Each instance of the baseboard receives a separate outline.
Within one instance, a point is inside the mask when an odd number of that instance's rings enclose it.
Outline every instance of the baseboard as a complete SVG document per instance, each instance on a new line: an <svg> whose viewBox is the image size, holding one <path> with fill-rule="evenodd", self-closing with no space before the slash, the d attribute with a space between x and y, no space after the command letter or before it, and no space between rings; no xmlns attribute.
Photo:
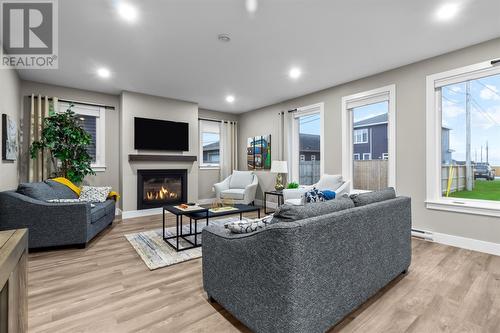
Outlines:
<svg viewBox="0 0 500 333"><path fill-rule="evenodd" d="M126 211L122 211L122 220L125 219L140 217L147 216L162 214L162 208L155 208L151 209L138 210Z"/></svg>
<svg viewBox="0 0 500 333"><path fill-rule="evenodd" d="M426 237L424 238L426 239L440 244L457 247L461 248L490 254L500 256L500 244L496 243L479 240L457 236L447 234L425 231L419 229L417 233L412 232L412 235L418 237L418 232L424 233Z"/></svg>

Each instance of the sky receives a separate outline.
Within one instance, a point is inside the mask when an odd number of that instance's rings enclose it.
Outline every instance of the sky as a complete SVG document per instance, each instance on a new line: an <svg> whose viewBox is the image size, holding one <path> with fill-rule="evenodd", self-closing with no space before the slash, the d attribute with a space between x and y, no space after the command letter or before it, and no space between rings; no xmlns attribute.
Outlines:
<svg viewBox="0 0 500 333"><path fill-rule="evenodd" d="M471 151L472 161L481 162L481 145L483 148L483 161L486 162L486 144L488 141L489 149L489 164L495 166L500 166L500 75L492 76L470 81L471 106ZM442 116L442 120L443 126L450 128L450 148L455 150L452 154L452 158L456 160L465 161L466 153L466 83L460 83L442 87L442 107L443 111Z"/></svg>
<svg viewBox="0 0 500 333"><path fill-rule="evenodd" d="M300 117L299 129L299 133L320 135L320 115L318 114L313 114L306 116Z"/></svg>
<svg viewBox="0 0 500 333"><path fill-rule="evenodd" d="M381 114L388 113L388 101L383 101L385 102L382 102L371 104L365 106L359 107L353 109L353 122L358 122L358 121L374 117Z"/></svg>

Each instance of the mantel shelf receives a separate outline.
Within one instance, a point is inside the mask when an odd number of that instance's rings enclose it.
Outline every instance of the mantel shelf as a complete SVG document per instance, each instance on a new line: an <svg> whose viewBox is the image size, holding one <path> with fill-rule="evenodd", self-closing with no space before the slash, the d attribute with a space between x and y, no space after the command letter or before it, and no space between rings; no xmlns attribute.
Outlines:
<svg viewBox="0 0 500 333"><path fill-rule="evenodd" d="M193 162L197 161L197 156L191 155L156 155L136 154L129 154L129 161L132 162Z"/></svg>

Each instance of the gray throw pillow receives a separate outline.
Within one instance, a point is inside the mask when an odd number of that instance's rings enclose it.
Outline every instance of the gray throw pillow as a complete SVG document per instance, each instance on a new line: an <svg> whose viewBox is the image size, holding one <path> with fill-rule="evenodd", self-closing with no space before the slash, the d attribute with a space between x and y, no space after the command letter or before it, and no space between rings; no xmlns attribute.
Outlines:
<svg viewBox="0 0 500 333"><path fill-rule="evenodd" d="M34 199L44 201L52 199L58 199L56 192L47 184L43 182L35 182L31 183L21 183L18 187L16 192Z"/></svg>
<svg viewBox="0 0 500 333"><path fill-rule="evenodd" d="M58 182L51 180L46 180L45 183L51 187L58 199L78 199L78 195L72 190L67 186Z"/></svg>
<svg viewBox="0 0 500 333"><path fill-rule="evenodd" d="M354 208L354 203L349 197L340 197L335 199L327 201L307 204L303 206L298 206L285 204L279 207L274 214L273 223L282 222L290 222L327 214L351 208Z"/></svg>
<svg viewBox="0 0 500 333"><path fill-rule="evenodd" d="M390 187L380 190L359 194L355 194L350 196L356 207L363 206L374 203L388 200L396 198L396 194L394 188Z"/></svg>

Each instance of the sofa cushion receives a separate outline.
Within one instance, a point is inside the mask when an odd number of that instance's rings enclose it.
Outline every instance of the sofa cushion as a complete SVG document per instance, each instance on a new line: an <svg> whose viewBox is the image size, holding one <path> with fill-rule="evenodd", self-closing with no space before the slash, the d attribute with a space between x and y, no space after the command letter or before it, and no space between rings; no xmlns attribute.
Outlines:
<svg viewBox="0 0 500 333"><path fill-rule="evenodd" d="M379 202L396 198L396 194L394 188L390 187L385 189L359 194L355 194L350 196L356 207L363 206L373 203Z"/></svg>
<svg viewBox="0 0 500 333"><path fill-rule="evenodd" d="M228 189L230 190L225 190L220 193L220 197L223 199L228 199L243 200L244 198L245 190L243 189Z"/></svg>
<svg viewBox="0 0 500 333"><path fill-rule="evenodd" d="M229 187L231 189L243 189L247 186L251 184L253 180L253 172L251 171L240 171L234 170L232 175L231 176Z"/></svg>
<svg viewBox="0 0 500 333"><path fill-rule="evenodd" d="M45 183L50 186L53 190L58 199L77 199L78 195L71 189L67 186L58 182L51 180L46 180Z"/></svg>
<svg viewBox="0 0 500 333"><path fill-rule="evenodd" d="M334 191L338 189L343 183L343 179L342 175L335 175L323 174L320 179L318 183L314 186L318 189L321 190L330 190Z"/></svg>
<svg viewBox="0 0 500 333"><path fill-rule="evenodd" d="M44 182L36 182L32 183L21 183L17 189L17 193L24 195L37 200L45 201L53 199L59 199L56 193L53 188Z"/></svg>
<svg viewBox="0 0 500 333"><path fill-rule="evenodd" d="M246 233L250 233L258 230L263 228L272 223L273 223L271 215L265 217L257 219L248 219L244 218L241 220L228 223L223 226L228 229L233 233L237 233L239 234Z"/></svg>
<svg viewBox="0 0 500 333"><path fill-rule="evenodd" d="M112 200L108 200L102 203L97 203L93 204L95 205L91 210L91 223L93 223L97 221L103 217L107 215L113 215L115 214L114 209L114 201Z"/></svg>
<svg viewBox="0 0 500 333"><path fill-rule="evenodd" d="M298 206L302 206L304 204L302 198L291 198L293 199L288 199L283 203L290 205Z"/></svg>
<svg viewBox="0 0 500 333"><path fill-rule="evenodd" d="M273 222L290 222L327 214L351 208L354 208L354 203L349 197L340 197L339 198L327 201L307 204L303 206L297 206L285 204L279 207L274 214Z"/></svg>

